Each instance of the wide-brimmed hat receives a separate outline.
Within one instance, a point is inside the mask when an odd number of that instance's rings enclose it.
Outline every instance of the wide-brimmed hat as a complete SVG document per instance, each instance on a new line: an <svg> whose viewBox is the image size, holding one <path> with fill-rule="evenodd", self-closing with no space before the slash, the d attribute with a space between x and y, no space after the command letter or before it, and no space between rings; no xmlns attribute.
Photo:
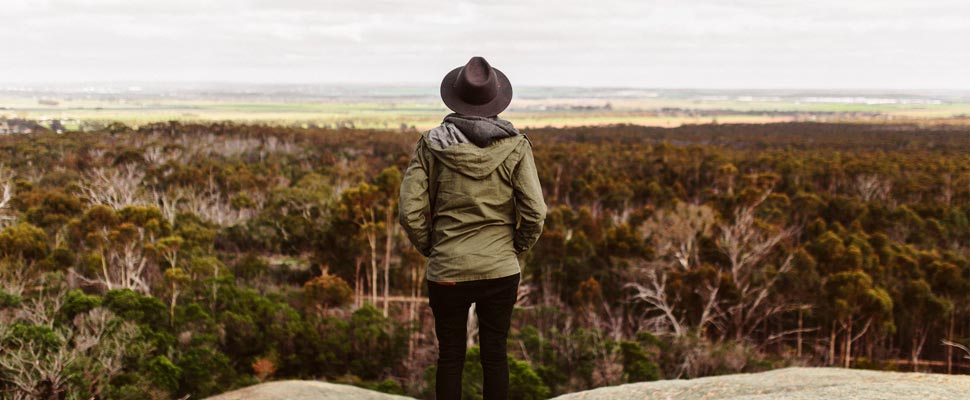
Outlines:
<svg viewBox="0 0 970 400"><path fill-rule="evenodd" d="M475 56L471 58L465 66L456 68L448 73L441 82L440 95L446 106L457 113L474 116L487 117L497 116L510 104L513 92L512 87L507 77L499 70L492 67L484 58Z"/></svg>

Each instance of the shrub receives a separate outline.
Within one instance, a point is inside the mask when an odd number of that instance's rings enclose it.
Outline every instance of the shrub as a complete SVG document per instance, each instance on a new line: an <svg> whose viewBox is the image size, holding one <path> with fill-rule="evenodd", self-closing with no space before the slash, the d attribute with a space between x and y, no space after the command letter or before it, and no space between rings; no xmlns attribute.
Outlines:
<svg viewBox="0 0 970 400"><path fill-rule="evenodd" d="M174 390L178 388L179 380L182 374L182 370L171 361L170 359L163 355L159 355L149 360L147 364L147 373L150 379L158 386L169 390Z"/></svg>
<svg viewBox="0 0 970 400"><path fill-rule="evenodd" d="M654 362L650 358L640 345L639 343L628 341L622 341L620 344L623 360L623 368L627 383L628 382L652 381L660 379L661 373L659 366Z"/></svg>
<svg viewBox="0 0 970 400"><path fill-rule="evenodd" d="M406 332L395 328L391 320L382 316L381 312L371 305L366 305L353 313L349 327L351 348L350 359L350 372L364 379L375 379L383 375L386 369L390 369L399 364L406 354Z"/></svg>
<svg viewBox="0 0 970 400"><path fill-rule="evenodd" d="M0 310L7 308L14 308L19 307L22 303L22 298L16 295L10 294L0 289Z"/></svg>
<svg viewBox="0 0 970 400"><path fill-rule="evenodd" d="M353 298L353 293L348 283L341 278L333 275L325 274L314 278L304 284L304 296L307 308L321 307L325 309L331 307L339 307L348 304Z"/></svg>
<svg viewBox="0 0 970 400"><path fill-rule="evenodd" d="M65 295L64 302L60 310L60 312L66 321L72 320L77 315L91 310L101 305L101 298L94 295L88 295L80 290L75 289L70 291Z"/></svg>

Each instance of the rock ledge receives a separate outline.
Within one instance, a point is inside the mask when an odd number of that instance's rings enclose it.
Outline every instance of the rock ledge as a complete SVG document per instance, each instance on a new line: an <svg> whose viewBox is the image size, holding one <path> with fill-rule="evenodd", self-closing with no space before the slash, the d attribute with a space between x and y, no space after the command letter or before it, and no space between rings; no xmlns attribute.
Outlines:
<svg viewBox="0 0 970 400"><path fill-rule="evenodd" d="M953 375L875 371L834 368L797 368L781 369L758 373L717 376L686 380L671 380L637 383L601 388L559 396L555 400L699 400L703 399L754 400L773 400L790 399L813 400L849 399L912 400L970 400L970 375ZM207 398L213 400L404 400L412 398L385 394L351 386L324 382L291 380L265 383Z"/></svg>
<svg viewBox="0 0 970 400"><path fill-rule="evenodd" d="M596 389L559 396L556 400L639 400L643 399L674 400L723 399L768 400L793 399L814 400L845 399L917 400L970 400L970 375L956 375L890 372L833 368L804 368L798 367L781 369L758 373L717 376L686 380L672 380L636 383Z"/></svg>
<svg viewBox="0 0 970 400"><path fill-rule="evenodd" d="M352 386L316 381L286 380L288 381L275 381L247 387L207 398L207 400L349 400L414 400L409 397L390 395Z"/></svg>

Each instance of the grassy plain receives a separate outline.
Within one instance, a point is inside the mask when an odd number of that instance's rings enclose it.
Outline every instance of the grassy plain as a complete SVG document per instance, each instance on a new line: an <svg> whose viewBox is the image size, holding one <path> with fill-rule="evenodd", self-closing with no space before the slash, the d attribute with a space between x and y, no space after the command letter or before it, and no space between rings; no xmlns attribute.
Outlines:
<svg viewBox="0 0 970 400"><path fill-rule="evenodd" d="M916 102L856 97L822 97L804 101L798 98L752 98L733 96L684 97L652 97L621 98L538 97L517 98L503 116L512 120L522 127L560 127L617 124L676 127L685 124L710 123L761 123L797 121L845 122L889 122L912 121L970 124L970 100ZM372 129L400 129L404 126L422 130L435 126L448 111L438 100L425 97L401 97L298 99L293 100L261 97L211 98L118 97L114 98L73 96L56 97L44 100L43 96L13 96L0 92L0 117L42 120L60 120L69 128L88 122L119 121L133 126L160 121L230 121L290 125L310 125Z"/></svg>

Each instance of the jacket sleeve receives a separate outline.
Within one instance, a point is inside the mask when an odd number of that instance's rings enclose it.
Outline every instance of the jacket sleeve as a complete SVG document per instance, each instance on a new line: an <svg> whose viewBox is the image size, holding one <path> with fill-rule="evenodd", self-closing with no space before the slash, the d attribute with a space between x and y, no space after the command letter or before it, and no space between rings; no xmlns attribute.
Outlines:
<svg viewBox="0 0 970 400"><path fill-rule="evenodd" d="M419 140L401 183L399 203L399 222L411 242L424 257L430 257L430 226L429 222L430 214L428 171L426 160L424 159L423 140Z"/></svg>
<svg viewBox="0 0 970 400"><path fill-rule="evenodd" d="M513 185L518 223L514 235L514 247L517 254L529 250L537 241L541 234L547 210L536 168L531 147L531 144L527 144L523 156L515 168L513 175Z"/></svg>

